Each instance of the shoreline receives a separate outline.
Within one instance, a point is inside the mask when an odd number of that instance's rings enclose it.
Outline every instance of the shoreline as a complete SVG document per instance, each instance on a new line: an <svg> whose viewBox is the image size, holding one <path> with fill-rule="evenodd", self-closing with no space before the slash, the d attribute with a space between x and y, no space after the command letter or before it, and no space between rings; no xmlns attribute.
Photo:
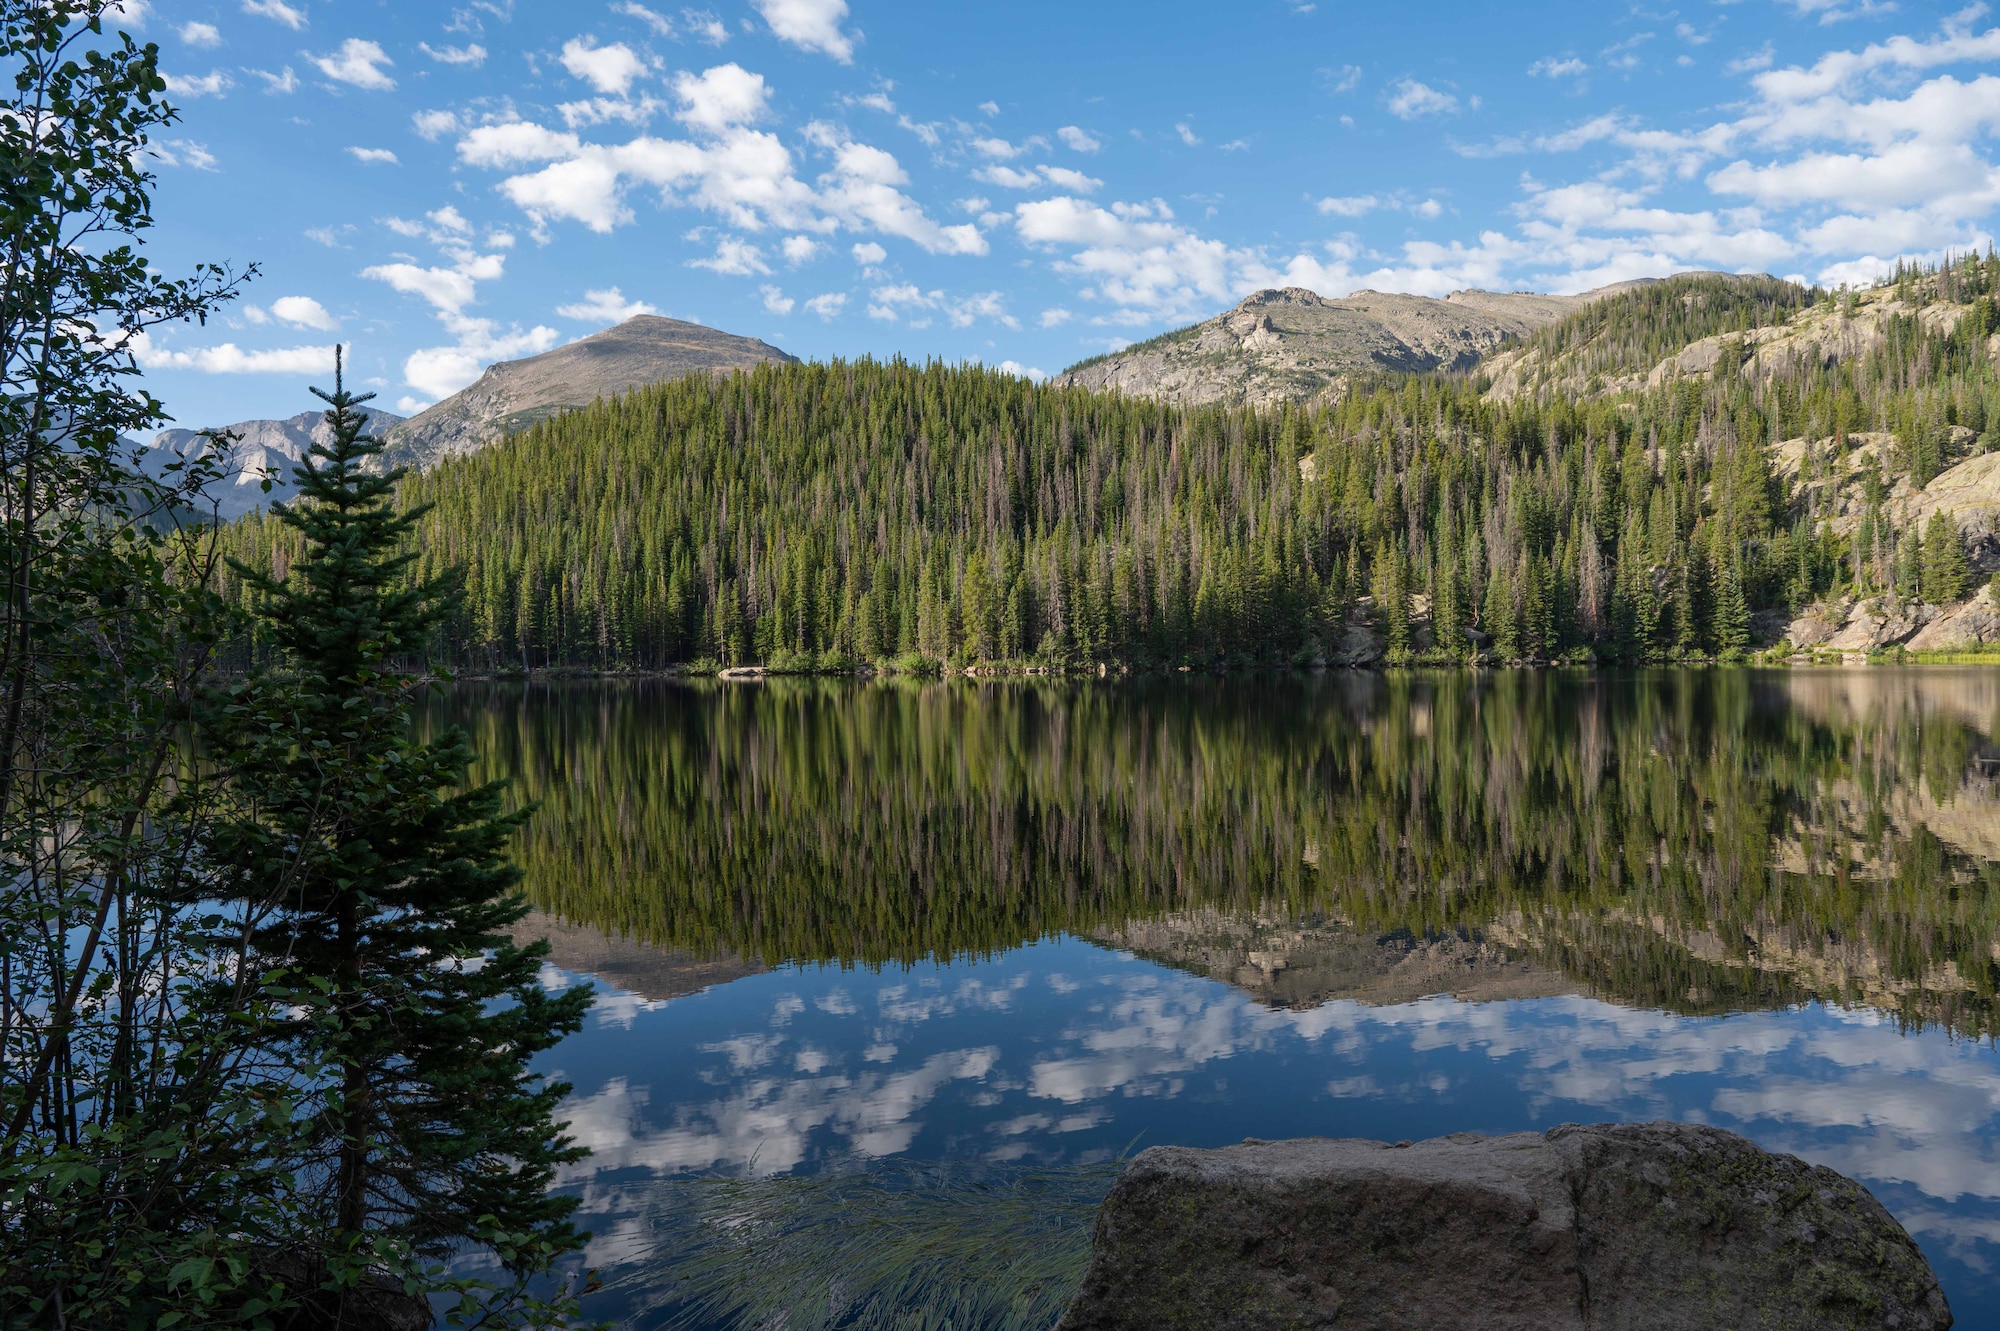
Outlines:
<svg viewBox="0 0 2000 1331"><path fill-rule="evenodd" d="M1899 648L1867 653L1749 653L1736 660L1690 659L1632 662L1526 660L1501 663L1416 659L1397 663L1257 662L1242 664L1165 665L1105 662L1076 666L1050 666L1019 663L931 664L926 668L883 664L818 668L775 667L756 665L722 667L700 664L641 667L555 666L513 671L460 671L449 674L453 682L505 683L568 680L708 680L737 683L776 679L921 680L1125 680L1179 676L1224 677L1246 675L1343 673L1381 675L1399 673L1556 671L1586 673L1657 669L1693 670L1958 666L2000 666L2000 649L1979 651L1910 651Z"/></svg>

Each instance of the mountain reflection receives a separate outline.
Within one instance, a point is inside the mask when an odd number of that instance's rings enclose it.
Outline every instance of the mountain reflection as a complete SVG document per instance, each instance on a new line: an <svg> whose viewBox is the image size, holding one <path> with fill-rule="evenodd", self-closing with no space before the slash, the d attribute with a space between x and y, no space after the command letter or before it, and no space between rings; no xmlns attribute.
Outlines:
<svg viewBox="0 0 2000 1331"><path fill-rule="evenodd" d="M1050 935L1071 933L1236 985L1272 1008L1310 1009L1337 998L1396 1004L1430 992L1491 999L1585 993L1636 1006L1697 1015L1826 1000L1982 1036L2000 1024L2000 671L1853 671L1338 675L1116 683L647 683L461 687L435 713L470 729L489 774L512 774L539 808L520 845L530 896L543 912L669 953L663 995L787 962L882 965L995 954ZM611 946L573 929L558 932L564 950Z"/></svg>

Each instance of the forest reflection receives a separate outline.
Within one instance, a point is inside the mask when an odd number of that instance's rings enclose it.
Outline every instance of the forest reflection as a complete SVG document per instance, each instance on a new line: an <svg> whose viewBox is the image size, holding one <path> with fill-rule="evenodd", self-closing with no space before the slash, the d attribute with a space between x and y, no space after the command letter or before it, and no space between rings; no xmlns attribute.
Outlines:
<svg viewBox="0 0 2000 1331"><path fill-rule="evenodd" d="M1053 934L1074 933L1240 985L1271 1005L1310 1006L1339 996L1389 1002L1437 991L1496 997L1571 991L1693 1015L1830 1000L1983 1037L2000 1024L2000 671L1879 668L1863 670L1336 674L1117 682L651 682L459 686L431 714L470 730L487 776L511 774L538 809L520 840L529 896L547 914L703 963L885 965L995 953Z"/></svg>

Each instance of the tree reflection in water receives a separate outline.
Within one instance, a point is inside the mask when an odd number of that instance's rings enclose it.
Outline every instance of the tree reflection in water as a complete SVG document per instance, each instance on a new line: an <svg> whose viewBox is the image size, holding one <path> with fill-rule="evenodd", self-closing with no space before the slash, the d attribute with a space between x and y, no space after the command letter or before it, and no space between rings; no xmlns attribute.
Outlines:
<svg viewBox="0 0 2000 1331"><path fill-rule="evenodd" d="M802 961L868 966L986 956L1064 932L1094 938L1244 986L1272 1005L1506 985L1511 993L1581 991L1631 1005L1697 1015L1828 1000L1981 1037L2000 1023L2000 671L1865 670L1340 674L1095 683L762 681L464 685L432 713L470 728L489 773L513 773L540 809L521 840L529 893L545 912L712 966L758 968Z"/></svg>

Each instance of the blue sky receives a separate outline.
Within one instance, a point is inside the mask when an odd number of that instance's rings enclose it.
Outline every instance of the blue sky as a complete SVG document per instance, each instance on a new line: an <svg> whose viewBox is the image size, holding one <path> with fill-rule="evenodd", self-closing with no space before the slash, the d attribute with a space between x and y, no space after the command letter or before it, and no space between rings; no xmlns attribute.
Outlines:
<svg viewBox="0 0 2000 1331"><path fill-rule="evenodd" d="M1217 312L1259 287L1298 284L1334 296L1365 287L1438 295L1462 287L1567 291L1694 267L1861 281L1895 258L1987 243L2000 197L2000 30L1986 10L1866 0L1697 0L1682 4L1344 4L1332 0L964 5L873 0L573 0L126 0L127 25L158 44L184 120L159 139L155 258L171 270L209 259L261 264L262 278L222 322L160 330L140 348L149 386L191 427L306 410L340 340L384 405L408 413L465 385L491 360L534 354L649 309L767 340L797 355L977 359L1035 374Z"/></svg>

